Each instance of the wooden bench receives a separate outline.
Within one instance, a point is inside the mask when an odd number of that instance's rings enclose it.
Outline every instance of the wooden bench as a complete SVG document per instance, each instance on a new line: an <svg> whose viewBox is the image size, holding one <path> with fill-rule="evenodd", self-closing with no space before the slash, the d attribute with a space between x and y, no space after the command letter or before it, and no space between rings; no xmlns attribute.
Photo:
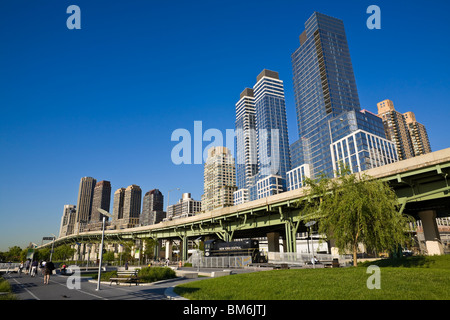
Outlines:
<svg viewBox="0 0 450 320"><path fill-rule="evenodd" d="M121 282L127 282L131 285L134 282L137 286L139 283L140 279L138 276L138 271L140 270L127 270L123 271L117 271L117 273L118 277L114 278L110 278L110 286L114 281L118 285L120 281Z"/></svg>

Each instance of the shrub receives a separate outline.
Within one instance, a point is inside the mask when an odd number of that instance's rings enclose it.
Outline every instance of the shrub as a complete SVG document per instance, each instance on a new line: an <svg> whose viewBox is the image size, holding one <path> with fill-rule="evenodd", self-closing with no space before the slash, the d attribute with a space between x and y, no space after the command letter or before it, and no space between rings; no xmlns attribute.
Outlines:
<svg viewBox="0 0 450 320"><path fill-rule="evenodd" d="M0 300L16 300L17 298L12 292L11 286L9 282L4 279L0 276Z"/></svg>
<svg viewBox="0 0 450 320"><path fill-rule="evenodd" d="M138 275L140 278L142 282L153 282L161 280L170 279L175 278L176 276L175 271L170 268L166 267L143 267L145 268L140 269Z"/></svg>
<svg viewBox="0 0 450 320"><path fill-rule="evenodd" d="M110 281L110 278L114 278L118 276L117 273L117 271L112 271L108 272L102 272L101 275L101 281ZM98 280L98 273L94 274L92 274L92 279Z"/></svg>

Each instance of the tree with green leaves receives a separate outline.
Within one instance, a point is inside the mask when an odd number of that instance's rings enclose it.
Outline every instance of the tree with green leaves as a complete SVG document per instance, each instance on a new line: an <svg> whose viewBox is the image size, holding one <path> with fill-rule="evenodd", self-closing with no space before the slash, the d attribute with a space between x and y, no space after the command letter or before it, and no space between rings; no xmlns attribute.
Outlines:
<svg viewBox="0 0 450 320"><path fill-rule="evenodd" d="M53 258L55 260L61 260L63 261L72 258L76 251L77 250L73 248L69 245L62 245L55 248Z"/></svg>
<svg viewBox="0 0 450 320"><path fill-rule="evenodd" d="M390 251L400 246L404 246L408 239L406 232L410 218L400 213L396 195L386 182L372 178L364 174L360 175L351 174L347 168L341 168L339 176L333 179L323 176L316 180L307 179L306 184L310 190L309 195L299 204L302 208L300 213L305 221L312 220L319 220L319 233L326 235L328 239L333 239L340 253L352 251L354 264L356 267L358 247L361 242L365 246L366 250L375 252Z"/></svg>
<svg viewBox="0 0 450 320"><path fill-rule="evenodd" d="M12 261L17 262L21 260L22 256L22 249L18 246L12 246L14 247L9 247L8 253L7 251L6 254L6 258L8 261Z"/></svg>

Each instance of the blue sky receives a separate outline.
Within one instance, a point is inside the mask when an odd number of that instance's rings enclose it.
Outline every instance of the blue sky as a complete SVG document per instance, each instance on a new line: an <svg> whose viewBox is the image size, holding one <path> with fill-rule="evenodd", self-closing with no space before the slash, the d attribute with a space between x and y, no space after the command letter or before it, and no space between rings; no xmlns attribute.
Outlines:
<svg viewBox="0 0 450 320"><path fill-rule="evenodd" d="M307 20L315 10L342 19L345 25L360 99L361 107L376 113L376 103L389 97L400 112L413 111L418 121L427 127L433 151L449 147L450 81L449 1L444 1L304 1L300 0L258 1L163 1L1 0L0 8L0 252L15 244L24 247L31 241L39 244L43 236L58 235L63 204L76 204L80 178L84 176L111 181L113 190L133 184L140 185L144 192L158 187L167 198L168 190L179 187L181 191L172 191L170 197L173 204L186 191L199 201L203 190L203 168L202 164L176 165L171 162L171 150L177 143L170 140L172 132L181 127L193 133L194 121L202 121L203 131L213 127L223 131L234 128L235 105L243 88L253 86L257 75L265 68L277 71L284 82L290 139L294 141L297 135L290 55L299 45L299 36ZM366 7L376 3L381 9L381 30L368 30ZM73 3L81 8L81 30L68 30L66 8Z"/></svg>

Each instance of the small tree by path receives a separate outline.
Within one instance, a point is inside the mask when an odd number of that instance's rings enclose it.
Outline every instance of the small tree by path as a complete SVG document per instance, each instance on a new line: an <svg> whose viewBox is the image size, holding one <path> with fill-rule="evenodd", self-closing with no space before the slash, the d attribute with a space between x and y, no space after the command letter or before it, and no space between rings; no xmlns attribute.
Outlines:
<svg viewBox="0 0 450 320"><path fill-rule="evenodd" d="M395 193L386 182L372 178L366 175L356 176L344 168L340 170L341 174L337 178L333 179L323 176L316 180L307 179L306 184L310 189L309 195L298 205L302 207L300 214L303 218L319 219L319 233L325 234L328 239L333 239L340 253L352 251L354 264L357 265L357 257L358 247L360 243L364 244L367 250L376 252L389 251L405 244L409 239L406 232L410 219L406 216L399 212L397 198Z"/></svg>

